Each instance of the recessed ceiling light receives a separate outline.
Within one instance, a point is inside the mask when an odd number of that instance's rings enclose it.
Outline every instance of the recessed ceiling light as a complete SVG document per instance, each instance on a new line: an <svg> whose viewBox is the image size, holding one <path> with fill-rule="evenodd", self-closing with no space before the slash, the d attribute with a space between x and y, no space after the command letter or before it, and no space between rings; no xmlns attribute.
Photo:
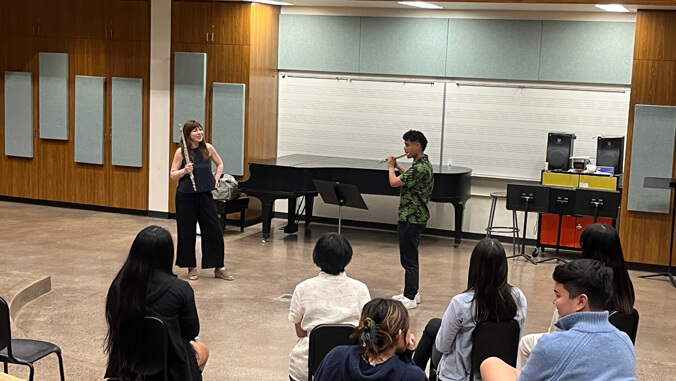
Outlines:
<svg viewBox="0 0 676 381"><path fill-rule="evenodd" d="M597 4L596 7L606 11L609 12L630 12L629 9L628 9L623 6L619 4Z"/></svg>
<svg viewBox="0 0 676 381"><path fill-rule="evenodd" d="M420 1L405 1L401 2L398 2L398 4L404 5L421 8L428 9L443 9L443 7L436 5Z"/></svg>
<svg viewBox="0 0 676 381"><path fill-rule="evenodd" d="M264 4L273 5L285 6L289 6L293 5L293 4L285 2L276 1L272 0L252 0L252 2L260 3Z"/></svg>

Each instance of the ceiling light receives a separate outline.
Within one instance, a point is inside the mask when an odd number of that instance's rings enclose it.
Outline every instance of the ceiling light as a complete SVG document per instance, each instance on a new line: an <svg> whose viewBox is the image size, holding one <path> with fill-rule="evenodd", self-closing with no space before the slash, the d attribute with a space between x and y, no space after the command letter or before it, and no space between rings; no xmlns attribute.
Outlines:
<svg viewBox="0 0 676 381"><path fill-rule="evenodd" d="M428 9L443 9L443 7L436 5L420 1L405 1L401 2L398 2L398 4L404 5L421 8Z"/></svg>
<svg viewBox="0 0 676 381"><path fill-rule="evenodd" d="M596 7L606 11L609 12L629 12L629 10L623 6L619 4L597 4Z"/></svg>
<svg viewBox="0 0 676 381"><path fill-rule="evenodd" d="M271 5L288 6L293 5L293 4L285 2L276 1L272 0L252 0L252 2L260 3L265 4Z"/></svg>

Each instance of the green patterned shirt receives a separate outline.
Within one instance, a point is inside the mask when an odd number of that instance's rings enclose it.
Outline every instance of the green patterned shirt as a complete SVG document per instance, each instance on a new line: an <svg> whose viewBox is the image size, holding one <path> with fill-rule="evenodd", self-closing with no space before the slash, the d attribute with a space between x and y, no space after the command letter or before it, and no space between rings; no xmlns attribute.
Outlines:
<svg viewBox="0 0 676 381"><path fill-rule="evenodd" d="M401 187L398 221L416 224L426 224L430 215L428 207L434 184L434 177L433 168L426 154L424 156L414 161L410 169L400 175L399 178L403 183Z"/></svg>

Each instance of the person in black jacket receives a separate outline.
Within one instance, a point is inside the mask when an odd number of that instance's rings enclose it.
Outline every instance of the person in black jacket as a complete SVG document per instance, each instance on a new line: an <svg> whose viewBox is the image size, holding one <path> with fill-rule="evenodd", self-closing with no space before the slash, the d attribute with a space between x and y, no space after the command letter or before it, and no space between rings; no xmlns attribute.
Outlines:
<svg viewBox="0 0 676 381"><path fill-rule="evenodd" d="M135 379L140 372L144 356L140 341L157 339L148 337L143 330L144 316L158 316L165 324L168 331L168 357L170 380L179 381L202 380L201 373L208 358L208 347L196 339L200 328L193 290L188 283L177 278L172 271L174 248L173 239L168 231L158 226L150 226L143 229L136 237L132 245L127 259L112 283L108 292L106 303L106 317L108 328L105 344L105 351L108 356L108 363L106 377L114 377ZM155 379L147 376L146 380Z"/></svg>

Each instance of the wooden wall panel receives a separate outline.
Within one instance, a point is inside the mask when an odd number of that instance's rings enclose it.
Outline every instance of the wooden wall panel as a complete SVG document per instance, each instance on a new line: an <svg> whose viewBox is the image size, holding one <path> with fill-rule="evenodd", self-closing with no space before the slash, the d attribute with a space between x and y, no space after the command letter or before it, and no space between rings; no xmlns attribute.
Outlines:
<svg viewBox="0 0 676 381"><path fill-rule="evenodd" d="M67 4L68 10L68 18L61 21L67 25L66 35L73 38L92 39L105 39L107 36L108 2L107 0L69 0Z"/></svg>
<svg viewBox="0 0 676 381"><path fill-rule="evenodd" d="M35 12L37 8L37 0L0 0L2 8L0 10L0 33L7 36L33 36L37 34L37 16Z"/></svg>
<svg viewBox="0 0 676 381"><path fill-rule="evenodd" d="M172 1L172 43L207 43L211 38L212 27L211 16L211 2Z"/></svg>
<svg viewBox="0 0 676 381"><path fill-rule="evenodd" d="M38 17L37 32L37 36L48 37L68 37L74 30L70 23L71 17L70 13L74 10L69 5L69 0L53 0L45 1L37 0L35 8L30 11L37 13Z"/></svg>
<svg viewBox="0 0 676 381"><path fill-rule="evenodd" d="M39 152L37 143L40 139L37 137L38 111L37 75L38 69L38 53L36 39L32 37L5 37L1 47L2 51L11 51L13 54L5 54L2 61L2 75L4 81L4 70L12 71L31 72L33 76L34 89L33 94L34 158L4 157L4 134L1 144L2 159L0 159L0 165L2 165L2 179L0 187L1 194L11 196L29 198L38 198L38 172ZM4 109L4 98L0 107ZM0 124L4 125L4 115ZM4 94L4 83L2 91Z"/></svg>
<svg viewBox="0 0 676 381"><path fill-rule="evenodd" d="M108 37L117 40L143 41L148 42L150 37L150 3L146 1L113 0L110 4L109 12L110 16L109 27L110 29Z"/></svg>
<svg viewBox="0 0 676 381"><path fill-rule="evenodd" d="M630 169L633 133L634 109L637 104L676 106L676 58L671 48L676 44L676 12L656 11L639 11L637 15L636 37L632 78L629 119L626 143L625 170L623 184L624 190L628 189L629 180L631 175ZM620 234L626 261L633 262L667 265L669 256L669 240L671 232L671 214L663 214L627 211L628 192L624 191L622 197L620 227ZM671 175L676 178L676 171ZM676 169L676 159L673 164Z"/></svg>
<svg viewBox="0 0 676 381"><path fill-rule="evenodd" d="M93 39L78 39L70 41L69 68L69 122L70 128L69 151L74 153L75 88L74 83L76 75L80 75L106 77L106 68L107 62L105 41ZM73 162L72 192L74 202L83 204L103 206L108 205L108 177L106 165L98 165ZM110 142L109 135L106 131L104 163L109 163L109 151ZM107 89L110 83L105 83Z"/></svg>
<svg viewBox="0 0 676 381"><path fill-rule="evenodd" d="M108 72L109 78L116 77L143 78L143 166L139 168L110 165L109 176L109 205L113 207L142 210L147 210L148 206L149 126L149 96L150 92L149 81L149 73L150 48L148 42L117 41L109 43L107 52L108 62ZM107 87L107 110L111 110L111 86ZM108 139L106 155L106 162L111 163L110 139ZM106 116L107 131L110 138L111 114L109 111Z"/></svg>
<svg viewBox="0 0 676 381"><path fill-rule="evenodd" d="M252 3L240 3L214 2L212 5L212 21L214 28L214 36L211 42L219 44L250 45L251 17L251 13Z"/></svg>

